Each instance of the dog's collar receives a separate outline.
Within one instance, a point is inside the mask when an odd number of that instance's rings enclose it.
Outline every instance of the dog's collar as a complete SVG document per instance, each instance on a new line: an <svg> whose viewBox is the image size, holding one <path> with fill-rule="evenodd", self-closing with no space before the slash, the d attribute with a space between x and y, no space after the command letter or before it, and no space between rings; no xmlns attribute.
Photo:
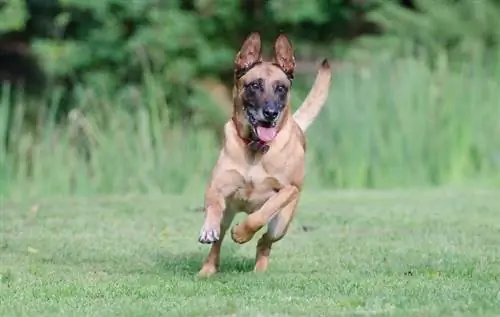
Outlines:
<svg viewBox="0 0 500 317"><path fill-rule="evenodd" d="M251 69L257 65L262 63L262 61L257 61L243 68L235 70L235 75L236 79L240 79L242 77ZM285 74L290 82L291 85L292 83L294 78L294 74L293 71L286 71L276 63L271 63L275 66L281 69Z"/></svg>
<svg viewBox="0 0 500 317"><path fill-rule="evenodd" d="M254 136L252 132L250 137L244 137L241 133L240 126L235 117L233 115L232 120L234 125L236 129L236 131L240 139L247 145L249 149L255 152L258 152L265 153L269 150L270 146L266 142L262 141Z"/></svg>

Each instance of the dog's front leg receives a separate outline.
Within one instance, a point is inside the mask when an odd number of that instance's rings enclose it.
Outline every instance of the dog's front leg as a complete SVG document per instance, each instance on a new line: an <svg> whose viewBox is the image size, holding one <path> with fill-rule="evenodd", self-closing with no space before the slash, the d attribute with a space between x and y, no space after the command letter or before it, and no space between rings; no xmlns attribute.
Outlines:
<svg viewBox="0 0 500 317"><path fill-rule="evenodd" d="M226 232L234 218L235 211L226 207L226 198L236 191L242 180L242 176L234 172L226 172L213 179L206 192L205 197L205 221L199 237L199 243L212 244L208 255L198 275L201 277L208 277L216 273L219 265L221 246Z"/></svg>
<svg viewBox="0 0 500 317"><path fill-rule="evenodd" d="M244 221L234 227L231 231L233 241L241 244L250 241L256 232L260 230L264 226L284 207L288 205L298 198L299 192L298 188L296 186L290 185L283 188L268 200L267 200L261 208L248 216Z"/></svg>
<svg viewBox="0 0 500 317"><path fill-rule="evenodd" d="M242 182L242 176L235 171L223 171L225 172L218 173L212 180L205 193L205 219L204 224L199 236L199 242L205 244L212 244L220 240L220 236L222 233L221 226L226 208L226 199L237 190Z"/></svg>

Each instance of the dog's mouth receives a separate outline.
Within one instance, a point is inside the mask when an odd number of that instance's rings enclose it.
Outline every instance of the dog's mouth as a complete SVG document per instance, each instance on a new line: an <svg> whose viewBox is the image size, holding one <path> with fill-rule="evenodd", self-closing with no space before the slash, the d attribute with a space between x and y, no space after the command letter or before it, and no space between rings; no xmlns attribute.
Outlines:
<svg viewBox="0 0 500 317"><path fill-rule="evenodd" d="M245 112L246 113L247 119L250 124L252 131L253 136L257 138L263 142L270 142L276 138L277 132L277 128L276 126L279 116L274 120L270 122L257 120L253 114L247 108Z"/></svg>

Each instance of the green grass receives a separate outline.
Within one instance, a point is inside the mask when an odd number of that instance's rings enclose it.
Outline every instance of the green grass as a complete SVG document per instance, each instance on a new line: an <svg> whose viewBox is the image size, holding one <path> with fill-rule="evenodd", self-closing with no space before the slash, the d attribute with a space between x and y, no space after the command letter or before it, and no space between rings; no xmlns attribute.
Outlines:
<svg viewBox="0 0 500 317"><path fill-rule="evenodd" d="M471 186L500 187L500 136L500 106L500 80L493 64L486 68L474 63L463 63L462 68L452 70L445 58L431 70L424 59L408 58L388 61L379 59L366 66L347 65L334 71L330 97L320 116L307 133L308 142L307 173L309 186L337 188L392 188L438 186ZM84 89L79 90L77 108L61 125L55 125L51 115L58 104L57 94L47 103L51 106L47 120L41 120L36 133L28 133L21 117L26 106L17 105L13 127L13 150L7 155L0 144L0 191L7 197L34 197L69 194L180 193L194 189L208 177L219 150L212 130L195 125L170 122L170 106L163 101L162 87L150 77L147 84L132 101ZM312 83L312 77L299 77L293 91L293 106L297 108ZM0 105L0 137L5 134L8 103L4 101ZM208 99L200 99L200 111L207 114L213 110ZM86 151L93 154L89 163L84 160ZM33 162L30 166L27 153L32 153ZM131 106L132 112L124 111Z"/></svg>
<svg viewBox="0 0 500 317"><path fill-rule="evenodd" d="M1 209L0 268L0 316L221 316L475 316L498 316L500 312L500 246L498 239L500 228L500 193L492 191L460 191L438 190L427 191L317 192L310 190L304 193L299 212L288 235L273 248L269 270L265 274L255 275L252 271L255 241L239 247L229 239L224 246L220 273L207 281L194 278L209 248L196 242L204 214L193 210L201 204L202 191L180 196L148 195L126 195L67 198L63 196L36 200L5 201Z"/></svg>

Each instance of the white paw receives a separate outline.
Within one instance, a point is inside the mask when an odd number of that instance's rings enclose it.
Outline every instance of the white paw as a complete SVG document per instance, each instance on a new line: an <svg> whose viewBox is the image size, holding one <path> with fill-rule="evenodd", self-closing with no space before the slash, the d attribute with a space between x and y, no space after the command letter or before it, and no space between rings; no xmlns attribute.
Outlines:
<svg viewBox="0 0 500 317"><path fill-rule="evenodd" d="M199 236L198 241L203 244L211 244L216 242L219 240L220 236L219 230L212 227L212 228L204 226L201 231Z"/></svg>

